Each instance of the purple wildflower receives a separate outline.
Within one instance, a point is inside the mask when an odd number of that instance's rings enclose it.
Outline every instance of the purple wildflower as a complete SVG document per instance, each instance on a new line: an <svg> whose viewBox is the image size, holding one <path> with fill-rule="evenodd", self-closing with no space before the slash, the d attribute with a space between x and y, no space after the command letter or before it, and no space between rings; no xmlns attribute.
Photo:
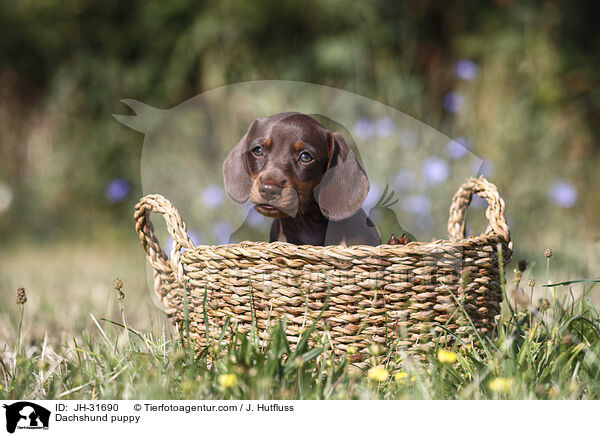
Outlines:
<svg viewBox="0 0 600 436"><path fill-rule="evenodd" d="M414 178L412 171L408 170L400 170L394 178L394 186L398 189L408 189L412 185Z"/></svg>
<svg viewBox="0 0 600 436"><path fill-rule="evenodd" d="M210 209L213 209L221 205L224 199L223 189L221 187L214 185L210 185L203 191L202 195L202 199L204 206Z"/></svg>
<svg viewBox="0 0 600 436"><path fill-rule="evenodd" d="M488 204L486 200L476 194L474 195L473 195L471 200L470 207L478 209L480 208L487 207Z"/></svg>
<svg viewBox="0 0 600 436"><path fill-rule="evenodd" d="M232 226L228 223L222 221L215 223L212 229L213 234L217 242L217 244L222 245L229 243L230 237L233 232Z"/></svg>
<svg viewBox="0 0 600 436"><path fill-rule="evenodd" d="M189 230L187 231L189 239L195 244L193 245L198 245L202 244L203 241L201 236L197 233L195 231Z"/></svg>
<svg viewBox="0 0 600 436"><path fill-rule="evenodd" d="M392 136L396 130L396 126L392 119L388 117L378 119L375 123L375 129L376 135L380 138L386 138Z"/></svg>
<svg viewBox="0 0 600 436"><path fill-rule="evenodd" d="M578 193L576 187L572 184L564 180L560 180L553 183L550 187L548 191L548 197L558 206L562 208L569 208L573 206L576 202L578 197Z"/></svg>
<svg viewBox="0 0 600 436"><path fill-rule="evenodd" d="M365 118L360 118L355 124L353 129L355 137L359 140L365 140L373 136L375 132L375 128L373 123Z"/></svg>
<svg viewBox="0 0 600 436"><path fill-rule="evenodd" d="M193 242L194 246L201 245L203 241L201 236L197 233L195 231L189 230L187 232L189 239ZM169 236L164 245L164 250L168 257L170 258L173 245L173 241L172 237ZM184 251L183 247L180 251L180 253Z"/></svg>
<svg viewBox="0 0 600 436"><path fill-rule="evenodd" d="M415 215L424 216L429 215L431 204L429 198L425 196L421 195L414 195L406 197L402 201L402 207L407 211Z"/></svg>
<svg viewBox="0 0 600 436"><path fill-rule="evenodd" d="M430 157L424 162L422 170L423 176L428 184L432 185L436 185L443 182L448 178L450 171L448 163L445 160L438 157Z"/></svg>
<svg viewBox="0 0 600 436"><path fill-rule="evenodd" d="M471 80L475 78L478 73L479 68L476 63L468 59L461 59L455 63L454 68L454 73L457 78L464 80Z"/></svg>
<svg viewBox="0 0 600 436"><path fill-rule="evenodd" d="M369 210L376 205L381 196L382 192L378 185L371 182L369 191L363 203L363 209Z"/></svg>
<svg viewBox="0 0 600 436"><path fill-rule="evenodd" d="M263 215L258 212L254 209L251 209L248 214L246 219L246 223L252 227L255 228L259 228L263 226L267 223L267 218Z"/></svg>
<svg viewBox="0 0 600 436"><path fill-rule="evenodd" d="M477 160L473 162L473 170L479 175L490 176L494 174L495 168L493 163L490 159L485 159L481 160Z"/></svg>
<svg viewBox="0 0 600 436"><path fill-rule="evenodd" d="M471 145L467 139L463 137L460 137L455 140L448 142L446 146L446 154L449 158L454 159L458 159L462 157L470 151Z"/></svg>
<svg viewBox="0 0 600 436"><path fill-rule="evenodd" d="M456 92L449 92L444 96L443 101L443 106L448 112L455 113L459 112L464 106L465 101L464 97L460 94Z"/></svg>
<svg viewBox="0 0 600 436"><path fill-rule="evenodd" d="M107 199L111 202L116 203L122 201L129 194L130 190L130 185L125 179L119 178L113 180L106 186L105 191L105 195Z"/></svg>

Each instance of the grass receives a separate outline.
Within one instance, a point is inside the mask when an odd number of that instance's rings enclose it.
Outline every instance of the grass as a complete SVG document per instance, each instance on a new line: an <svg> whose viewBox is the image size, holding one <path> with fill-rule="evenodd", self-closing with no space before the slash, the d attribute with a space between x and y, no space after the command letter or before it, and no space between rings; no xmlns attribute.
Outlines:
<svg viewBox="0 0 600 436"><path fill-rule="evenodd" d="M347 356L335 360L328 348L326 337L321 337L315 346L308 346L308 337L315 332L307 331L294 350L285 338L283 322L274 326L269 342L260 346L252 335L237 335L237 340L227 345L217 342L194 356L185 345L185 341L170 329L163 328L158 336L151 329L137 330L127 318L126 299L120 298L128 292L121 281L115 281L110 299L116 307L114 319L89 314L91 322L79 335L75 335L55 349L48 345L47 335L39 344L24 337L20 327L29 315L27 303L12 306L15 313L14 336L0 350L0 399L384 399L600 399L600 317L589 296L599 280L574 280L544 288L550 290L552 297L533 302L533 294L544 290L532 280L524 284L525 264L520 262L508 287L513 290L504 301L498 324L498 333L494 341L484 339L481 353L466 345L456 344L452 348L433 350L422 363L398 354L389 358L379 347L372 347L368 368L361 370L348 363ZM573 287L582 287L576 298Z"/></svg>

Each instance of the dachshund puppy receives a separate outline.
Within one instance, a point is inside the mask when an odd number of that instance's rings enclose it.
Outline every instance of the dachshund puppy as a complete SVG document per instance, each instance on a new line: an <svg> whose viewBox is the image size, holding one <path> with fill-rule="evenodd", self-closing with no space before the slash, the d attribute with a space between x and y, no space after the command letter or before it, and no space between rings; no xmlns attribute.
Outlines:
<svg viewBox="0 0 600 436"><path fill-rule="evenodd" d="M286 112L255 120L223 163L224 184L227 195L236 202L243 203L250 199L258 212L273 219L269 241L286 241L294 244L325 245L378 245L380 241L376 230L361 207L370 187L367 176L341 134L331 132L308 115L294 112Z"/></svg>

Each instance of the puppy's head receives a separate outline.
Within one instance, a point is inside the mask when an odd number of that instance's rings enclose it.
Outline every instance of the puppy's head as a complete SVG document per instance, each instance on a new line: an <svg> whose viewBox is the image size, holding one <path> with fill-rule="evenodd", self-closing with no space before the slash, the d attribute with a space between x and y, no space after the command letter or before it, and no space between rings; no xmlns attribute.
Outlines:
<svg viewBox="0 0 600 436"><path fill-rule="evenodd" d="M341 220L357 212L365 198L369 188L368 178L340 133L332 133L312 118L304 114L287 112L254 121L240 141L227 157L223 165L225 191L235 202L242 203L250 199L260 213L271 218L294 217L298 214L305 214L317 207L331 220Z"/></svg>

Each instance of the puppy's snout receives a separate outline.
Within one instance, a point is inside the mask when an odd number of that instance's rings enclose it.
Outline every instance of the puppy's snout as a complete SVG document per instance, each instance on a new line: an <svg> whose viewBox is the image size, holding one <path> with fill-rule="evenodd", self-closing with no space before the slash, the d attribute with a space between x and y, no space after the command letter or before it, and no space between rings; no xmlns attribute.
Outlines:
<svg viewBox="0 0 600 436"><path fill-rule="evenodd" d="M281 186L274 183L267 182L259 184L259 192L262 197L266 200L272 200L281 196L282 190Z"/></svg>

